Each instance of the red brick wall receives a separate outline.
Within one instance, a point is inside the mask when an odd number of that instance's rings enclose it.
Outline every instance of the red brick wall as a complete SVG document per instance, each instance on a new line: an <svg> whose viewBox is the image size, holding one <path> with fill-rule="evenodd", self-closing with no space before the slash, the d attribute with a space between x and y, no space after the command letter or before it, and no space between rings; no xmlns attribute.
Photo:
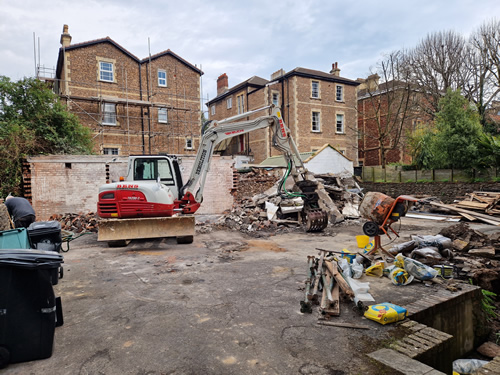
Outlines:
<svg viewBox="0 0 500 375"><path fill-rule="evenodd" d="M111 163L111 157L107 155L83 156L40 156L29 158L31 174L32 203L37 215L37 220L46 220L53 214L97 212L97 205L98 187L106 183L106 163L109 163L111 179L116 182L119 177L126 175L127 158L122 157ZM204 192L204 200L197 214L220 214L232 207L233 199L231 192L233 188L233 162L231 158L215 156L212 160L211 168L208 174ZM195 156L181 156L182 161L181 166L184 183L191 171Z"/></svg>
<svg viewBox="0 0 500 375"><path fill-rule="evenodd" d="M60 86L62 95L69 95L71 99L67 101L69 109L78 115L82 123L92 129L96 136L94 149L97 153L101 152L103 147L117 147L123 155L142 153L156 153L160 152L194 154L199 144L200 124L200 98L199 73L169 54L151 60L151 80L149 76L149 61L140 66L137 61L110 43L100 43L66 51L66 62L63 67ZM101 102L98 97L122 98L123 102L116 105L117 117L117 126L101 125ZM99 80L99 58L114 63L114 82L104 82ZM167 87L159 87L157 77L158 68L167 71ZM158 107L166 107L168 111L168 124L158 123ZM194 151L185 148L187 136L193 140ZM151 106L134 104L134 100L151 101Z"/></svg>
<svg viewBox="0 0 500 375"><path fill-rule="evenodd" d="M248 97L248 105L246 110L252 110L271 104L273 91L279 94L279 104L282 110L282 115L286 124L290 128L292 136L301 152L308 152L314 149L318 149L327 143L346 152L346 156L357 164L357 133L356 86L342 84L344 91L344 102L337 102L335 96L337 82L320 81L320 89L321 95L320 99L311 99L311 83L312 79L298 76L293 76L281 83L260 89L250 94L246 93ZM271 156L282 154L271 146L271 134L270 129L263 129L249 133L249 145L256 164ZM226 109L226 103L227 97L215 102L216 114L210 118L222 119L236 114L236 98L241 92L232 95L233 107L232 111ZM321 112L321 132L312 132L312 110ZM344 134L336 134L336 113L344 115Z"/></svg>

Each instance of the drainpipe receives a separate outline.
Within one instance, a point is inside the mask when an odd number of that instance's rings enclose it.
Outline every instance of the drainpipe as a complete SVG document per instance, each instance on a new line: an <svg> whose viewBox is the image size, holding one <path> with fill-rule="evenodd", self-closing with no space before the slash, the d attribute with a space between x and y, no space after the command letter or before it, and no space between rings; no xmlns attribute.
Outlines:
<svg viewBox="0 0 500 375"><path fill-rule="evenodd" d="M150 113L151 115L150 109L151 106L149 104L147 108L148 122L148 137L149 141L148 145L149 149L149 154L151 154L151 118ZM148 102L150 102L151 98L151 94L149 88L149 76L148 72L150 68L150 61L147 65L146 71L147 89L147 94Z"/></svg>
<svg viewBox="0 0 500 375"><path fill-rule="evenodd" d="M144 129L144 117L143 119L144 114L143 110L143 106L142 105L140 106L141 112L141 125L142 145L142 154L145 154L145 148ZM139 81L140 87L139 91L140 95L140 99L141 101L143 100L142 87L142 77L141 68L141 64L139 61L138 65L139 69Z"/></svg>
<svg viewBox="0 0 500 375"><path fill-rule="evenodd" d="M248 157L250 153L249 146L249 133L248 133L244 135L246 144L246 154ZM247 87L246 104L247 111L251 110L249 108L249 102L248 98L249 94L248 92L248 88ZM247 116L247 120L249 119Z"/></svg>

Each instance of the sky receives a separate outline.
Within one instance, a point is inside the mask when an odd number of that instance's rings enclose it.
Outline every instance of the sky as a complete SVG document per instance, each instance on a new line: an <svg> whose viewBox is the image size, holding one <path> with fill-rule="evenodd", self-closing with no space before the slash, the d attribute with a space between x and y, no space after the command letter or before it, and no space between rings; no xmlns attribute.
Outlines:
<svg viewBox="0 0 500 375"><path fill-rule="evenodd" d="M255 75L267 79L274 72L282 68L286 71L299 67L330 72L333 62L338 62L341 76L349 79L366 78L385 54L401 48L412 48L430 33L447 30L452 30L467 36L484 22L500 16L500 0L380 0L376 1L300 0L248 0L244 1L208 0L47 0L0 0L0 74L13 80L35 76L35 44L40 58L40 64L49 68L55 68L63 25L67 24L74 43L109 37L140 59L149 56L148 39L151 55L169 49L203 70L202 83L203 98L213 99L216 94L216 82L219 75L226 73L231 87Z"/></svg>

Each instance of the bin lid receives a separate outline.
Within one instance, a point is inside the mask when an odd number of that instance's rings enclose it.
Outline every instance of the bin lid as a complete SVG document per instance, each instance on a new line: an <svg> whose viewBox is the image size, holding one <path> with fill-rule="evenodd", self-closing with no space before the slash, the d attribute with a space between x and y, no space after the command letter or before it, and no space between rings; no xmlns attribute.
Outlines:
<svg viewBox="0 0 500 375"><path fill-rule="evenodd" d="M48 268L59 267L60 263L64 262L62 255L56 252L39 250L25 249L5 249L0 251L0 265L6 265L23 267L28 268Z"/></svg>
<svg viewBox="0 0 500 375"><path fill-rule="evenodd" d="M52 221L46 221L34 222L30 224L28 228L28 232L30 235L35 234L41 234L55 232L60 232L61 230L61 226L60 222L54 220Z"/></svg>

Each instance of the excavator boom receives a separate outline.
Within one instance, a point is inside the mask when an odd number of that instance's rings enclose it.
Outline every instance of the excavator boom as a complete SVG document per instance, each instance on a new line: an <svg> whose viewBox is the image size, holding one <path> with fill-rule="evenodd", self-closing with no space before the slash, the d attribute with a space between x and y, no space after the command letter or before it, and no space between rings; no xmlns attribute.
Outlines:
<svg viewBox="0 0 500 375"><path fill-rule="evenodd" d="M184 213L195 213L203 199L203 192L206 178L215 147L226 139L260 129L271 128L273 135L271 144L283 154L288 166L287 172L280 184L280 193L290 196L300 196L305 200L304 212L308 231L321 231L327 226L328 222L327 214L319 208L316 181L312 175L304 166L301 160L299 152L281 115L281 111L278 107L271 105L219 121L212 121L205 125L198 153L190 176L187 182L180 191L180 198L178 204ZM285 180L288 176L292 177L302 192L298 194L292 194L283 190ZM266 115L250 120L246 118L263 111L267 111Z"/></svg>

